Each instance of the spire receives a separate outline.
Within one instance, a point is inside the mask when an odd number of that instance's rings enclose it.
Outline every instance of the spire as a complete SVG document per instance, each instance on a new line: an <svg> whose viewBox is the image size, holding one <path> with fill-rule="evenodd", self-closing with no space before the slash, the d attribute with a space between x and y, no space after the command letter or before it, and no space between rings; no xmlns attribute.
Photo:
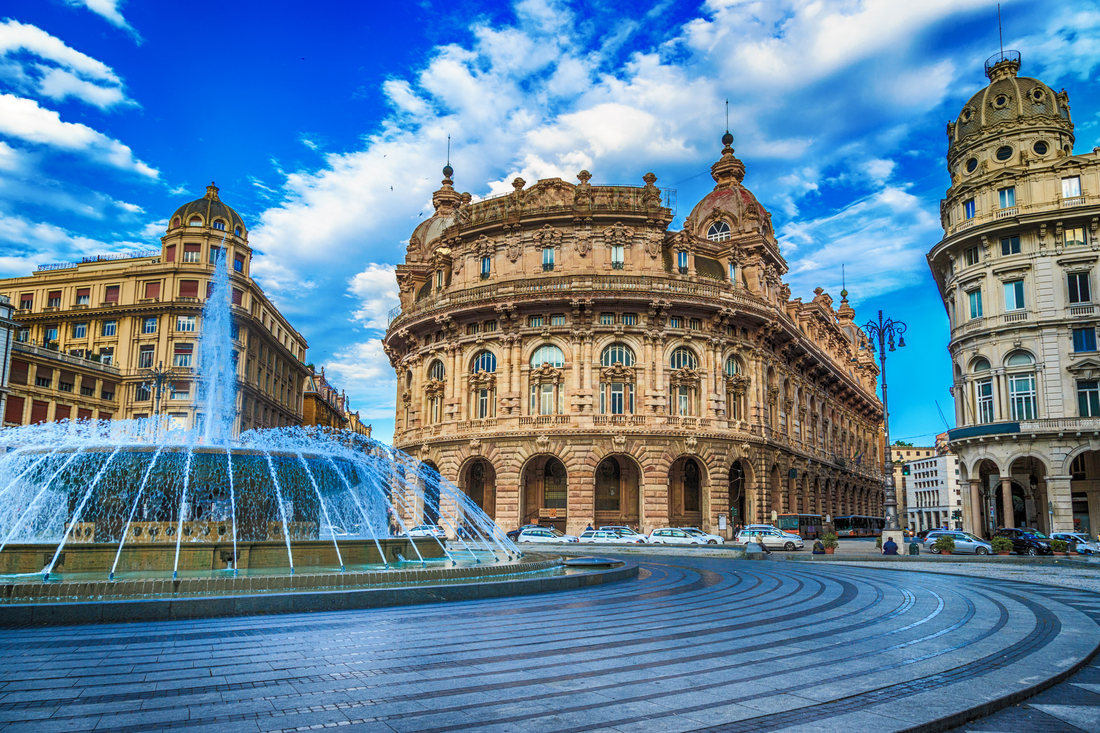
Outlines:
<svg viewBox="0 0 1100 733"><path fill-rule="evenodd" d="M842 264L842 289L841 293L842 299L842 304L847 302L848 291L846 290L845 271L845 266L846 265Z"/></svg>
<svg viewBox="0 0 1100 733"><path fill-rule="evenodd" d="M734 154L733 144L734 136L727 130L721 139L723 146L721 159L712 165L711 170L712 177L716 183L716 189L729 188L739 184L743 181L745 173L745 165Z"/></svg>
<svg viewBox="0 0 1100 733"><path fill-rule="evenodd" d="M206 193L204 197L205 199L219 200L218 194L219 190L216 186L213 180L210 185L206 189Z"/></svg>
<svg viewBox="0 0 1100 733"><path fill-rule="evenodd" d="M433 206L438 214L449 214L458 206L462 196L454 191L452 178L454 171L449 162L450 144L450 137L448 134L447 143L447 154L446 163L442 171L444 178L441 183L442 187L432 194Z"/></svg>

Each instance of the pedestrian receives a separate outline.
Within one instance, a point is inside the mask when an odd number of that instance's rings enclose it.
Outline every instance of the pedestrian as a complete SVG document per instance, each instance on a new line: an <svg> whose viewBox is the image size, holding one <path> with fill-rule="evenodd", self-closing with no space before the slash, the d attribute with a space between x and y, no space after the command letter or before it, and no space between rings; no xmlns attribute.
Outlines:
<svg viewBox="0 0 1100 733"><path fill-rule="evenodd" d="M594 529L590 521L586 527L585 531L591 531Z"/></svg>
<svg viewBox="0 0 1100 733"><path fill-rule="evenodd" d="M882 555L898 555L898 547L892 538L887 538L886 542L882 546Z"/></svg>
<svg viewBox="0 0 1100 733"><path fill-rule="evenodd" d="M825 547L820 539L816 539L813 546L812 554L817 555L821 555L826 554Z"/></svg>

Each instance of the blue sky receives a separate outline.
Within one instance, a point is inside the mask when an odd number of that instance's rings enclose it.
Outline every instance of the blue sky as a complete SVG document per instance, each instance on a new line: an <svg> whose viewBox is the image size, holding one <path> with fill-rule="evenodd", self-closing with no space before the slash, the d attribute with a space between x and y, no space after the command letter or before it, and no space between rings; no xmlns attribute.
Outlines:
<svg viewBox="0 0 1100 733"><path fill-rule="evenodd" d="M727 97L737 153L747 164L746 184L772 212L786 258L794 297L810 298L818 285L839 299L842 263L861 324L880 309L909 324L906 349L891 353L892 436L920 441L943 429L935 401L952 421L946 318L923 256L939 239L938 202L947 186L945 125L985 82L981 64L998 46L995 3L966 0L795 0L631 3L562 1L345 3L231 2L197 12L195 3L104 0L7 0L0 11L0 277L26 275L38 264L104 252L156 248L170 212L214 182L250 225L257 279L310 342L309 360L325 367L384 441L392 437L394 382L378 340L397 293L392 273L412 229L429 211L451 135L456 187L479 196L503 190L517 174L529 181L590 170L596 183L638 183L648 170L678 192L680 219L710 189L709 165L718 157ZM1095 2L1008 2L1002 3L1005 47L1022 51L1024 74L1070 92L1079 153L1100 145L1100 6Z"/></svg>

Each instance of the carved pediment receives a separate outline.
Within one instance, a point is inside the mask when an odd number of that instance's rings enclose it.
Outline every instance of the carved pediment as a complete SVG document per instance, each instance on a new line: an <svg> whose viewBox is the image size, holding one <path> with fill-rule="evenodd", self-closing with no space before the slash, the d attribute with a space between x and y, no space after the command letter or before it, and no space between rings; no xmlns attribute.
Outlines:
<svg viewBox="0 0 1100 733"><path fill-rule="evenodd" d="M491 389L495 387L495 373L488 372L480 370L469 377L469 382L471 389Z"/></svg>
<svg viewBox="0 0 1100 733"><path fill-rule="evenodd" d="M602 369L600 375L601 381L606 382L634 382L636 378L634 369L630 367L626 367L620 362L615 362L612 366Z"/></svg>
<svg viewBox="0 0 1100 733"><path fill-rule="evenodd" d="M634 235L634 229L624 226L621 222L617 222L612 226L604 229L603 234L605 241L608 246L619 246L630 247L633 241Z"/></svg>
<svg viewBox="0 0 1100 733"><path fill-rule="evenodd" d="M691 386L698 385L701 374L698 370L685 367L672 372L670 378L670 382L673 387L682 386Z"/></svg>
<svg viewBox="0 0 1100 733"><path fill-rule="evenodd" d="M531 384L554 383L558 383L562 380L563 374L562 370L556 368L545 362L540 367L531 370L530 375Z"/></svg>
<svg viewBox="0 0 1100 733"><path fill-rule="evenodd" d="M1093 358L1087 358L1072 364L1067 367L1067 371L1073 374L1079 379L1100 379L1100 361Z"/></svg>
<svg viewBox="0 0 1100 733"><path fill-rule="evenodd" d="M736 374L726 378L726 388L727 392L731 392L738 395L742 395L746 392L747 388L750 383L750 379L746 376L741 374Z"/></svg>
<svg viewBox="0 0 1100 733"><path fill-rule="evenodd" d="M564 236L562 230L558 229L547 224L541 229L534 232L533 237L536 242L536 246L540 248L555 248L560 246Z"/></svg>
<svg viewBox="0 0 1100 733"><path fill-rule="evenodd" d="M441 380L429 379L425 386L425 393L431 398L443 396L446 388L446 382Z"/></svg>

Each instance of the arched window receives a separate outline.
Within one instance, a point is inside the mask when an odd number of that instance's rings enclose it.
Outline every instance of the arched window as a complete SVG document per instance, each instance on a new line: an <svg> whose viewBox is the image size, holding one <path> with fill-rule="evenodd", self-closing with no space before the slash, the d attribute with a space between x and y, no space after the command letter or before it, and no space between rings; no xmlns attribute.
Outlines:
<svg viewBox="0 0 1100 733"><path fill-rule="evenodd" d="M739 373L739 366L735 357L731 355L726 359L724 371L725 375L731 377Z"/></svg>
<svg viewBox="0 0 1100 733"><path fill-rule="evenodd" d="M1015 352L1010 355L1006 361L1006 366L1009 367L1025 366L1033 364L1034 360L1027 352Z"/></svg>
<svg viewBox="0 0 1100 733"><path fill-rule="evenodd" d="M202 219L196 216L191 218L189 222L189 226L202 226Z"/></svg>
<svg viewBox="0 0 1100 733"><path fill-rule="evenodd" d="M1011 420L1031 420L1038 418L1036 383L1034 370L1026 369L1034 364L1033 356L1025 352L1019 351L1010 354L1005 363L1010 370L1006 375L1009 389Z"/></svg>
<svg viewBox="0 0 1100 733"><path fill-rule="evenodd" d="M179 217L177 217L172 220L172 223L171 228L174 229L180 227L181 223L181 221Z"/></svg>
<svg viewBox="0 0 1100 733"><path fill-rule="evenodd" d="M601 354L601 366L610 367L617 363L621 363L624 367L632 367L635 362L635 356L633 351L627 345L620 343L615 343L605 348Z"/></svg>
<svg viewBox="0 0 1100 733"><path fill-rule="evenodd" d="M446 373L445 367L442 361L436 360L429 366L429 378L433 380L440 381L444 380Z"/></svg>
<svg viewBox="0 0 1100 733"><path fill-rule="evenodd" d="M443 414L442 405L446 387L444 380L446 372L443 362L437 359L430 364L428 371L429 381L425 390L425 394L427 401L427 412L428 422L436 424L442 421Z"/></svg>
<svg viewBox="0 0 1100 733"><path fill-rule="evenodd" d="M974 362L972 369L973 372L982 372L989 371L991 368L990 362L984 358L980 358Z"/></svg>
<svg viewBox="0 0 1100 733"><path fill-rule="evenodd" d="M241 236L242 231L240 227L239 226L234 228L234 233L237 237Z"/></svg>
<svg viewBox="0 0 1100 733"><path fill-rule="evenodd" d="M225 222L220 220L215 220L213 223L213 228L220 231L225 231Z"/></svg>
<svg viewBox="0 0 1100 733"><path fill-rule="evenodd" d="M685 347L679 347L672 352L670 363L671 368L675 370L684 368L697 369L697 360L693 352Z"/></svg>
<svg viewBox="0 0 1100 733"><path fill-rule="evenodd" d="M530 363L531 369L537 369L546 364L559 369L564 366L564 356L562 350L557 346L550 344L545 344L536 349L532 357Z"/></svg>
<svg viewBox="0 0 1100 733"><path fill-rule="evenodd" d="M475 374L481 371L489 373L495 373L496 369L496 357L491 351L481 351L475 357L472 363L471 372Z"/></svg>
<svg viewBox="0 0 1100 733"><path fill-rule="evenodd" d="M707 234L707 239L714 242L721 242L731 240L731 229L728 223L724 221L716 221L710 225Z"/></svg>

